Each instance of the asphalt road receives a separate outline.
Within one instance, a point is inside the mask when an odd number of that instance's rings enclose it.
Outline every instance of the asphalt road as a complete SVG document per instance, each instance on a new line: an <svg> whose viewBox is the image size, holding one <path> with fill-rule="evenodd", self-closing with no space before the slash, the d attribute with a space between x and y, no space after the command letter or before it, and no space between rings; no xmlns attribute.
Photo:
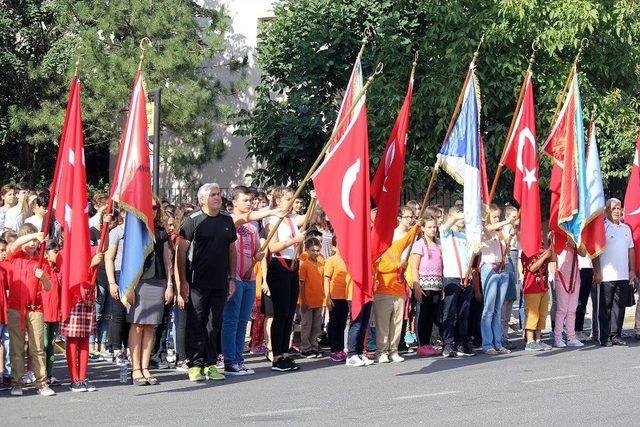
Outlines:
<svg viewBox="0 0 640 427"><path fill-rule="evenodd" d="M291 373L272 373L263 357L250 357L247 364L256 369L256 376L229 378L224 382L189 383L185 374L171 370L157 371L161 385L138 387L118 383L118 368L107 362L90 363L90 374L100 389L94 393L71 393L66 386L59 387L57 396L45 398L28 388L22 398L10 397L8 391L0 393L1 425L232 425L358 425L421 424L442 425L604 425L637 425L637 410L634 404L640 400L640 343L630 339L628 347L602 348L591 343L580 349L556 349L542 353L528 353L519 349L506 356L485 356L452 359L409 356L404 363L352 368L323 359L301 360L302 371ZM61 358L57 365L58 378L68 378Z"/></svg>

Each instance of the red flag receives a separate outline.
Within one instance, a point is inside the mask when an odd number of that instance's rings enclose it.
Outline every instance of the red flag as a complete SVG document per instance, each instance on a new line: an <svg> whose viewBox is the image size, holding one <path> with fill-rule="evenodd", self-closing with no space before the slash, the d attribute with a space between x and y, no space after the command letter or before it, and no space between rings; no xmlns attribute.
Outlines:
<svg viewBox="0 0 640 427"><path fill-rule="evenodd" d="M61 311L63 319L67 319L72 306L79 301L87 297L84 293L83 286L90 282L89 266L90 262L90 251L87 202L86 170L85 165L83 132L80 95L80 84L78 78L74 77L71 84L70 95L61 137L58 170L54 173L55 179L52 193L56 221L62 225L63 231L63 263L61 271L63 288L61 295Z"/></svg>
<svg viewBox="0 0 640 427"><path fill-rule="evenodd" d="M636 263L636 269L640 270L640 242L640 155L640 133L638 137L631 171L625 195L624 204L624 222L630 227L632 231L635 249Z"/></svg>
<svg viewBox="0 0 640 427"><path fill-rule="evenodd" d="M405 98L378 166L371 185L371 195L378 209L372 231L372 259L376 261L391 245L397 220L397 213L400 200L405 160L407 134L409 123L413 85L413 75L410 80L408 89Z"/></svg>
<svg viewBox="0 0 640 427"><path fill-rule="evenodd" d="M132 212L144 222L151 236L154 230L153 221L154 215L152 207L151 178L149 148L146 142L147 136L146 95L142 80L142 74L138 70L135 76L133 90L130 101L130 109L121 145L117 168L114 177L112 198L128 211Z"/></svg>
<svg viewBox="0 0 640 427"><path fill-rule="evenodd" d="M544 145L544 152L550 156L554 163L549 187L551 194L550 229L555 233L555 250L557 254L563 250L570 232L573 239L577 244L581 244L581 232L586 209L584 196L586 191L586 176L584 182L579 182L579 173L584 166L584 131L582 121L581 103L579 94L577 78L577 72L574 68L571 82L561 110L553 126L552 131ZM579 183L584 185L579 189Z"/></svg>
<svg viewBox="0 0 640 427"><path fill-rule="evenodd" d="M370 209L370 187L367 122L365 99L364 95L359 101L344 129L342 136L327 153L323 163L314 174L313 180L318 200L334 229L340 254L345 262L349 273L354 283L352 306L352 319L358 315L363 305L373 299L373 289L370 238L371 232ZM363 88L361 72L358 62L358 72L353 86L357 93Z"/></svg>
<svg viewBox="0 0 640 427"><path fill-rule="evenodd" d="M513 171L515 176L513 194L514 198L520 207L521 229L526 232L521 233L520 239L522 250L528 257L532 257L538 252L541 245L541 216L538 175L538 158L536 140L535 113L533 94L532 76L530 72L526 76L525 91L522 103L519 107L519 111L515 112L517 118L503 158L503 164Z"/></svg>

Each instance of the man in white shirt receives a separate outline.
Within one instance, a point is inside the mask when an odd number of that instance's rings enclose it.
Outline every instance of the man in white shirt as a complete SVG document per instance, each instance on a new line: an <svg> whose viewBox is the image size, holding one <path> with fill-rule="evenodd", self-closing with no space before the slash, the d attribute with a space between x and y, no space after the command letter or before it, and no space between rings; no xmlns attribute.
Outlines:
<svg viewBox="0 0 640 427"><path fill-rule="evenodd" d="M635 282L636 272L634 247L631 229L625 224L621 222L622 205L619 199L611 198L606 203L605 213L607 218L605 222L606 247L603 253L597 258L593 260L594 270L594 282L599 288L599 336L601 345L609 347L615 345L626 345L621 336L625 311L625 305L619 302L623 287Z"/></svg>

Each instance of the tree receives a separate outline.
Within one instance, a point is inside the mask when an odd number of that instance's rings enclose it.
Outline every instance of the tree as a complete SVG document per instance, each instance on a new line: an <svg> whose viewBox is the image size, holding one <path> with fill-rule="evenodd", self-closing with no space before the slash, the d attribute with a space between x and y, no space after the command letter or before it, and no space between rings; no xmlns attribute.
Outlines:
<svg viewBox="0 0 640 427"><path fill-rule="evenodd" d="M533 41L539 44L534 70L539 144L544 141L561 91L582 38L588 38L590 43L584 51L579 67L585 117L596 111L604 180L610 192L620 195L631 163L639 102L640 28L640 6L635 1L591 1L459 0L446 2L434 0L365 1L300 0L279 2L274 9L276 17L266 28L257 56L264 75L258 93L257 107L241 121L241 132L248 136L247 150L266 166L256 171L254 179L261 182L297 182L308 169L332 130L340 95L344 89L365 28L370 26L376 32L366 48L363 60L365 74L371 73L378 62L384 62L384 73L377 77L367 96L372 165L376 165L402 101L414 53L420 52L413 102L405 183L409 190L420 191L424 189L446 130L468 66L481 35L486 39L481 49L477 68L482 94L482 122L490 179L495 170L513 112ZM505 173L498 200L510 200L510 174ZM445 188L452 183L444 179Z"/></svg>
<svg viewBox="0 0 640 427"><path fill-rule="evenodd" d="M31 176L32 182L50 177L53 167L50 154L59 135L68 83L76 56L82 54L80 74L83 85L83 114L85 129L87 167L91 183L101 178L108 182L108 166L109 146L114 153L120 138L134 75L140 54L139 41L148 36L154 46L146 51L143 69L147 88L161 87L163 104L161 128L163 142L170 140L175 143L164 145L161 155L167 168L175 178L190 182L200 166L223 155L224 145L221 139L214 137L215 128L225 126L232 111L227 96L242 89L245 81L244 68L247 56L232 57L227 36L228 19L223 8L208 9L191 2L176 0L114 0L107 2L58 0L46 2L20 1L8 13L20 13L27 22L23 27L46 28L46 44L39 41L31 43L40 55L24 54L22 77L31 77L36 83L31 102L16 102L17 95L9 103L9 125L3 141L18 141L18 151L25 145L38 147L42 154L37 160L42 167L34 168L26 161L24 169L40 173L43 177ZM18 76L20 94L29 93L32 85ZM225 86L218 79L222 72L230 74L232 83ZM16 46L13 50L22 53ZM14 34L21 32L19 27Z"/></svg>

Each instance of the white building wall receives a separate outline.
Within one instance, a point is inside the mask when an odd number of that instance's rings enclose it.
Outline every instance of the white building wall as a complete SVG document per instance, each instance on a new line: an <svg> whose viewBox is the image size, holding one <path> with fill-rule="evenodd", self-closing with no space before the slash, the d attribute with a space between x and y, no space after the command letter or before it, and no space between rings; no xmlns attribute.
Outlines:
<svg viewBox="0 0 640 427"><path fill-rule="evenodd" d="M260 74L256 64L255 56L258 37L259 21L273 17L272 5L275 0L195 0L201 6L213 8L223 5L231 20L229 30L227 35L228 45L227 53L236 58L241 58L246 54L248 58L247 74L248 82L247 89L230 101L236 111L255 108L255 89L260 79ZM234 125L218 131L215 137L223 139L226 149L223 158L202 168L199 178L200 183L215 182L225 189L237 185L251 183L246 174L252 172L255 165L253 159L248 159L245 144L245 138L233 137ZM165 187L170 186L174 188L186 187L188 183L169 182L169 177L165 175L161 185ZM223 83L231 76L219 76ZM173 194L177 194L174 189Z"/></svg>

